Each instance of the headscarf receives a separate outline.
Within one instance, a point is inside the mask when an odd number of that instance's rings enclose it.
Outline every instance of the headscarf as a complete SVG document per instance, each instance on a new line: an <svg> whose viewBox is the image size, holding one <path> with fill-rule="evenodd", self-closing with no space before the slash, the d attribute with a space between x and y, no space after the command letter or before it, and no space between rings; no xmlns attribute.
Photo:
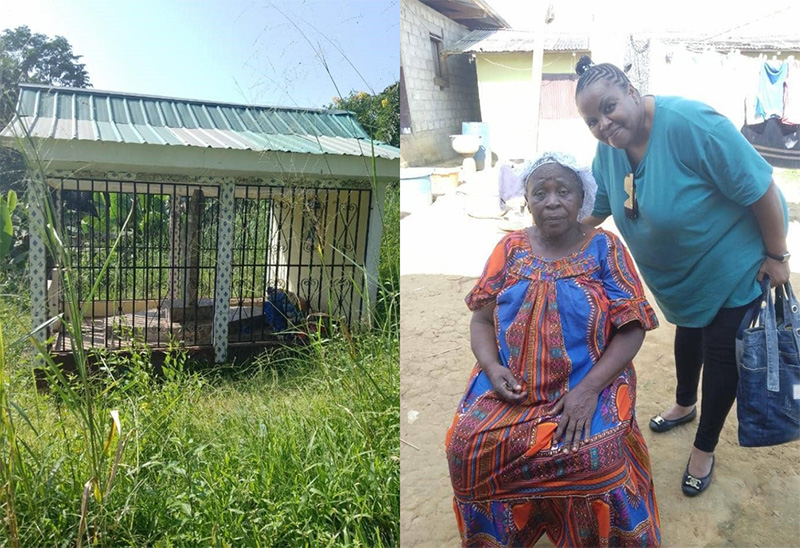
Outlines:
<svg viewBox="0 0 800 548"><path fill-rule="evenodd" d="M591 215L594 205L597 190L597 186L590 167L582 165L570 154L561 152L545 152L533 160L527 161L513 170L513 183L509 183L508 179L512 177L509 169L503 174L506 178L505 190L501 189L501 205L513 197L525 196L525 183L532 173L539 167L546 164L555 163L574 171L581 183L584 193L583 203L576 220L580 221Z"/></svg>

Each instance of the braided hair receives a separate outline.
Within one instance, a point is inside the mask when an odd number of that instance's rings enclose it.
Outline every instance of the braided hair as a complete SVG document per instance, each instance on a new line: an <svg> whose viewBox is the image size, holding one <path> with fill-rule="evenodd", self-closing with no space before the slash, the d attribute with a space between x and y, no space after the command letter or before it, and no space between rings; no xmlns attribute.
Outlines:
<svg viewBox="0 0 800 548"><path fill-rule="evenodd" d="M575 70L580 77L577 83L576 90L576 97L585 88L597 81L603 80L611 84L614 84L627 89L632 84L623 71L613 64L608 63L594 64L588 56L584 55L580 59L577 64Z"/></svg>

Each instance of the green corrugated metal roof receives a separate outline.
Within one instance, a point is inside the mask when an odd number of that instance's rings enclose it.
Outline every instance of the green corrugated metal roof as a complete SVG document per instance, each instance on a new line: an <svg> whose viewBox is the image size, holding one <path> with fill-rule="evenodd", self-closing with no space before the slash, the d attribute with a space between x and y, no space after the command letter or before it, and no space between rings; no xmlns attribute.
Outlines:
<svg viewBox="0 0 800 548"><path fill-rule="evenodd" d="M257 106L121 93L86 89L21 84L17 110L19 119L0 132L0 136L13 136L20 129L14 125L23 123L33 137L148 144L341 155L372 156L370 138L351 113L339 110ZM375 142L375 155L382 158L395 159L400 158L399 149L384 143Z"/></svg>

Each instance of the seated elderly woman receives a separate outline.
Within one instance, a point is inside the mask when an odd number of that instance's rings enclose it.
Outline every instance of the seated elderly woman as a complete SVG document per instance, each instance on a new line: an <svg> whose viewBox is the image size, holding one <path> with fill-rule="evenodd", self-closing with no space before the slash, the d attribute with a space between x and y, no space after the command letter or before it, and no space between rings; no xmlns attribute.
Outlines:
<svg viewBox="0 0 800 548"><path fill-rule="evenodd" d="M521 183L535 226L507 234L495 247L479 280L465 299L471 311L471 345L477 361L449 432L446 444L457 521L464 546L532 546L545 533L557 546L660 545L660 527L647 449L634 417L636 376L631 361L643 342L645 330L657 328L657 317L644 296L642 285L626 249L614 234L578 222L592 211L596 184L589 169L578 167L572 156L548 152L521 171Z"/></svg>

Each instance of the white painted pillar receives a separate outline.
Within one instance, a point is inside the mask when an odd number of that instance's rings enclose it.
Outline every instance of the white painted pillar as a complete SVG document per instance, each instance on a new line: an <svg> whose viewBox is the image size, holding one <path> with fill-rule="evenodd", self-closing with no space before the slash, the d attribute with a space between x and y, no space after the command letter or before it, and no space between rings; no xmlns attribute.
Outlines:
<svg viewBox="0 0 800 548"><path fill-rule="evenodd" d="M385 197L387 182L377 182L372 191L369 224L367 229L368 241L366 252L365 268L366 274L365 286L367 290L368 299L366 303L362 300L362 321L364 317L366 311L366 319L371 325L376 303L382 234L384 215ZM368 310L364 310L364 304L368 305Z"/></svg>
<svg viewBox="0 0 800 548"><path fill-rule="evenodd" d="M542 80L544 47L546 27L554 18L552 5L543 1L538 5L530 7L533 12L533 44L531 77L532 85L532 94L530 100L533 113L530 130L531 134L531 146L529 150L535 154L539 154L539 129L541 113L540 108Z"/></svg>
<svg viewBox="0 0 800 548"><path fill-rule="evenodd" d="M29 260L32 326L35 329L47 321L47 285L45 233L46 229L46 218L44 209L47 198L47 187L41 175L35 172L30 181L33 199L29 202L30 238ZM47 329L41 329L35 332L34 337L40 344L44 345L47 339ZM40 367L44 365L44 358L37 353L34 358L34 367Z"/></svg>
<svg viewBox="0 0 800 548"><path fill-rule="evenodd" d="M230 312L232 259L234 235L235 211L234 207L235 199L235 185L233 181L224 181L220 187L219 200L219 228L217 246L217 257L215 287L213 342L215 350L215 363L223 363L227 358Z"/></svg>
<svg viewBox="0 0 800 548"><path fill-rule="evenodd" d="M544 41L544 17L537 14L534 29L531 78L532 86L532 92L530 100L532 112L532 118L530 123L531 141L531 147L529 150L538 155L539 145L539 124L543 63Z"/></svg>

